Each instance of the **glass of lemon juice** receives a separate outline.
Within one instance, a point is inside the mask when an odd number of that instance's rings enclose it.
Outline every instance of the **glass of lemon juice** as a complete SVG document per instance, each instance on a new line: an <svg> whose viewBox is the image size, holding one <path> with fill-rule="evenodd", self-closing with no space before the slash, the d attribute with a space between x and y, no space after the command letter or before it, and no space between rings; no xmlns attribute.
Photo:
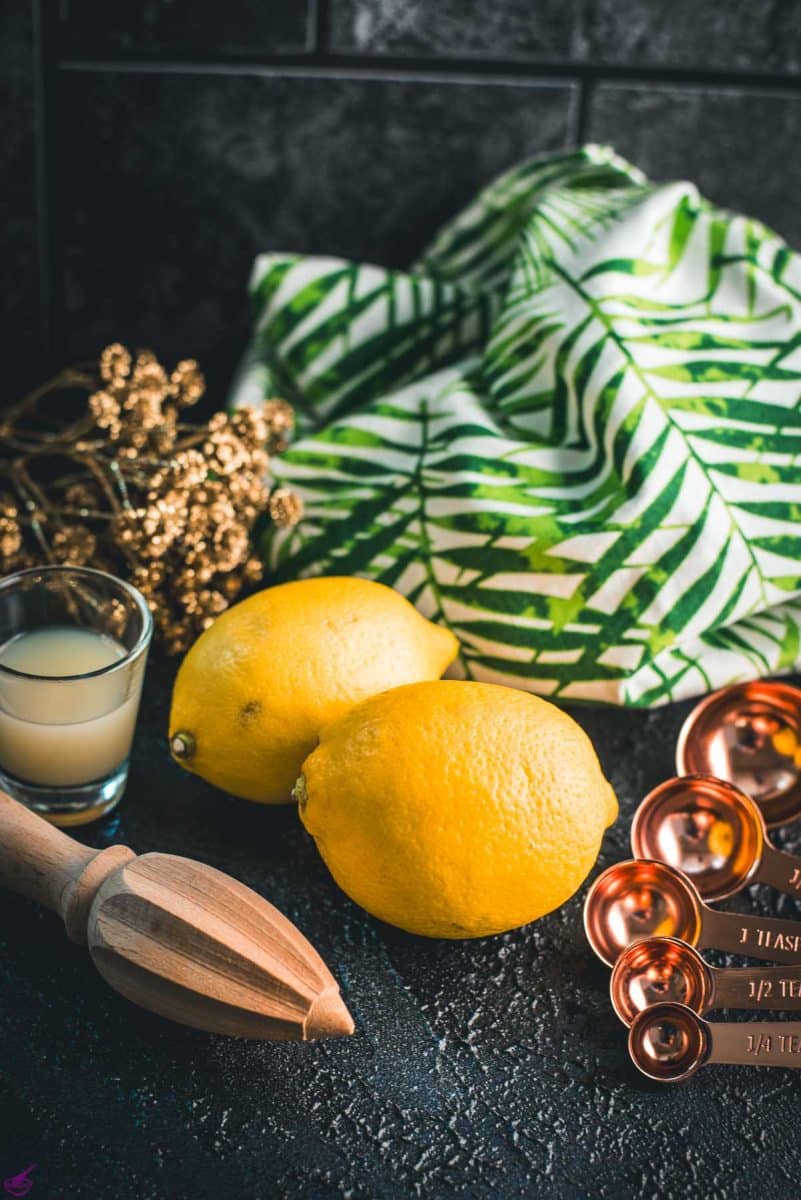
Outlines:
<svg viewBox="0 0 801 1200"><path fill-rule="evenodd" d="M106 573L86 568L54 566L24 570L0 580L0 788L57 825L75 825L100 817L116 806L125 789L129 757L153 623L145 599L136 588Z"/></svg>

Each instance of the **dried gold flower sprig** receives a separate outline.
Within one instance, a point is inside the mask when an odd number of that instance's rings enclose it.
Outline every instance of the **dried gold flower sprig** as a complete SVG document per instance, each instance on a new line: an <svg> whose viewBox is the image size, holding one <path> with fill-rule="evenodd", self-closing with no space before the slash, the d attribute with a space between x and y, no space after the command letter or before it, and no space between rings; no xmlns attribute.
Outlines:
<svg viewBox="0 0 801 1200"><path fill-rule="evenodd" d="M195 360L182 360L169 375L149 350L133 355L120 344L106 346L98 362L68 367L0 417L0 573L47 562L95 566L129 578L145 595L163 643L170 654L180 652L234 600L246 582L259 580L263 566L252 550L253 528L261 518L287 527L303 515L300 499L286 488L268 488L269 457L285 448L293 427L293 410L282 399L270 399L261 409L243 408L231 414L218 413L205 424L186 424L182 414L205 394L205 380ZM66 401L77 391L89 393L77 415L48 416L54 395Z"/></svg>

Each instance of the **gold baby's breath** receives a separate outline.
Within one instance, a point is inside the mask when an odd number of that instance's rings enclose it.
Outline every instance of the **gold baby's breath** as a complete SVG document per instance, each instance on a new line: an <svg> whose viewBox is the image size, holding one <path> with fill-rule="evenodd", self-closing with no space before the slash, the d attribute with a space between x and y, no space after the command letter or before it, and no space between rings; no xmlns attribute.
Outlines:
<svg viewBox="0 0 801 1200"><path fill-rule="evenodd" d="M270 456L286 446L294 424L293 410L277 397L260 407L216 414L206 423L186 424L181 414L203 397L206 382L195 359L183 359L169 374L150 350L133 354L117 342L104 348L98 362L69 367L29 395L0 419L0 570L4 573L44 562L96 566L129 578L144 594L167 652L180 653L238 596L243 586L261 579L262 565L251 547L254 524L261 518L292 525L301 515L300 500L286 488L269 489ZM86 391L85 412L53 428L45 421L43 400L58 392Z"/></svg>

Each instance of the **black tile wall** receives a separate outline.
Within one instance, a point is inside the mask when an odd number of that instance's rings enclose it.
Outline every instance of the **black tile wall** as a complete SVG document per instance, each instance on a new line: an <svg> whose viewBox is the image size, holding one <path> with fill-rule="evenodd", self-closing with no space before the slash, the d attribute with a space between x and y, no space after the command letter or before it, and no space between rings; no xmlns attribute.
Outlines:
<svg viewBox="0 0 801 1200"><path fill-rule="evenodd" d="M60 78L58 96L58 199L63 281L59 343L64 354L86 353L108 336L137 338L171 353L217 354L231 335L243 337L246 280L254 255L269 248L359 256L390 265L407 265L447 217L495 173L523 157L569 144L575 95L571 85L503 82L481 87L471 82L408 81L300 75L67 71Z"/></svg>
<svg viewBox="0 0 801 1200"><path fill-rule="evenodd" d="M689 175L714 200L752 212L801 246L797 155L801 94L801 0L522 0L227 0L223 6L178 0L8 0L0 5L0 92L6 117L0 147L0 244L5 270L0 312L7 346L7 380L41 375L49 362L95 351L104 338L120 337L159 348L167 355L197 353L225 380L247 335L246 284L254 254L271 247L339 254L403 265L479 186L517 159L585 139L608 141L658 179Z"/></svg>
<svg viewBox="0 0 801 1200"><path fill-rule="evenodd" d="M801 7L793 0L658 0L589 0L581 6L581 17L576 26L574 54L587 62L631 67L716 69L726 71L754 72L768 76L777 72L798 73L801 69Z"/></svg>
<svg viewBox="0 0 801 1200"><path fill-rule="evenodd" d="M726 0L726 4L711 0L542 0L498 0L479 6L466 5L465 0L334 0L332 42L339 50L370 54L465 56L630 65L637 67L691 67L773 71L798 71L801 67L801 8L791 0ZM475 16L466 15L469 8L476 7Z"/></svg>
<svg viewBox="0 0 801 1200"><path fill-rule="evenodd" d="M29 4L18 5L0 3L0 111L3 115L3 130L0 139L0 258L2 262L0 297L0 319L4 335L0 339L4 352L4 383L10 394L4 397L0 392L0 406L14 397L16 389L34 381L40 372L40 268L37 237L34 40L33 12Z"/></svg>
<svg viewBox="0 0 801 1200"><path fill-rule="evenodd" d="M246 56L256 54L303 51L312 48L314 7L301 0L225 0L223 5L186 0L68 0L61 16L61 40L64 51L85 54L123 52L159 55Z"/></svg>
<svg viewBox="0 0 801 1200"><path fill-rule="evenodd" d="M801 141L801 95L712 89L602 85L593 98L587 134L594 140L613 141L618 151L658 179L688 178L697 183L702 193L723 206L744 211L761 219L797 246L801 246L801 160L792 150Z"/></svg>
<svg viewBox="0 0 801 1200"><path fill-rule="evenodd" d="M334 48L345 52L375 54L462 56L564 60L570 57L582 3L578 0L540 0L535 5L529 0L503 0L483 5L480 19L465 20L465 0L342 0L334 4L331 35Z"/></svg>

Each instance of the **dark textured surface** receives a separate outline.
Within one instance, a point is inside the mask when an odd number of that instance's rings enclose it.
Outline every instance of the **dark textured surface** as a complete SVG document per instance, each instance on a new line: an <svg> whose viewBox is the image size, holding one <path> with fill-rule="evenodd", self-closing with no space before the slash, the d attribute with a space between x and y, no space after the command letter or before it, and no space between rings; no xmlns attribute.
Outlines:
<svg viewBox="0 0 801 1200"><path fill-rule="evenodd" d="M205 360L245 332L245 285L254 256L262 250L281 249L347 255L395 265L407 264L446 218L496 172L525 156L563 146L572 138L570 86L504 83L478 89L468 83L392 82L337 77L257 76L208 73L70 72L63 74L59 92L59 143L58 204L64 278L59 339L65 356L95 352L106 338L136 339L174 356L191 352Z"/></svg>
<svg viewBox="0 0 801 1200"><path fill-rule="evenodd" d="M517 158L587 137L609 140L658 178L689 174L716 200L752 211L801 245L798 191L801 5L797 0L536 0L318 0L228 0L222 7L179 0L10 0L0 6L2 319L5 403L18 385L42 376L49 343L48 323L40 320L39 273L53 294L58 363L113 337L153 345L170 358L196 352L222 387L246 338L245 283L254 253L289 247L404 264L479 185ZM337 891L292 811L265 811L214 792L170 764L163 743L171 672L151 671L130 786L118 828L95 836L197 856L235 874L279 904L318 945L342 981L359 1030L349 1042L302 1047L235 1044L172 1027L117 1000L51 916L9 896L0 896L0 1180L35 1161L33 1199L216 1200L220 1197L385 1200L458 1196L742 1200L797 1196L799 1077L788 1071L708 1070L683 1089L652 1087L627 1066L625 1037L606 1004L607 975L582 942L579 898L532 928L478 943L422 942L366 918ZM653 714L588 711L581 715L621 796L624 818L606 840L601 863L625 856L628 819L641 794L669 773L683 706ZM790 916L798 905L763 890L758 903ZM45 205L39 222L34 189L37 155ZM120 69L115 59L147 59L149 71Z"/></svg>
<svg viewBox="0 0 801 1200"><path fill-rule="evenodd" d="M241 57L256 53L295 52L311 48L313 27L313 6L301 0L225 0L224 7L186 0L68 0L63 21L62 42L64 50L78 54L116 52L176 55L227 55Z"/></svg>
<svg viewBox="0 0 801 1200"><path fill-rule="evenodd" d="M482 6L481 20L466 19L464 0L333 0L332 43L337 49L363 53L516 58L556 62L563 61L670 68L735 68L746 71L797 71L801 65L801 11L795 2L731 0L722 5L709 0L675 0L669 4L654 0L506 0Z"/></svg>
<svg viewBox="0 0 801 1200"><path fill-rule="evenodd" d="M797 1195L799 1077L791 1071L709 1067L683 1088L648 1084L628 1065L624 1032L607 1005L608 972L593 959L581 932L580 896L535 925L501 937L466 943L428 941L401 934L367 917L338 892L292 809L266 810L217 793L170 764L164 742L171 671L155 663L150 673L128 795L118 816L93 842L126 841L139 851L158 849L194 856L234 874L275 902L313 939L339 979L359 1028L350 1040L303 1046L239 1043L182 1029L139 1011L111 993L94 971L84 949L67 944L56 918L6 893L0 896L0 950L6 974L0 997L0 1178L37 1162L35 1197L216 1200L220 1197L392 1200L405 1196L671 1198L702 1197L729 1200ZM672 747L686 704L651 714L584 709L580 714L621 797L623 816L606 840L599 866L627 855L628 818L641 794L672 771ZM798 906L786 898L775 908L789 916ZM776 903L769 889L762 889L762 904Z"/></svg>
<svg viewBox="0 0 801 1200"><path fill-rule="evenodd" d="M10 390L37 381L37 366L32 363L40 348L38 235L35 192L35 106L33 13L29 4L0 4L0 112L3 122L0 150L0 256L3 284L0 294L0 328L13 331L9 340L4 383ZM6 350L6 339L0 335L0 344Z"/></svg>
<svg viewBox="0 0 801 1200"><path fill-rule="evenodd" d="M754 215L776 229L796 247L801 246L801 210L796 200L801 182L801 164L786 148L798 143L801 133L801 96L727 90L603 84L595 93L588 129L589 139L614 142L616 149L656 179L688 178L696 182L702 193L722 205Z"/></svg>

